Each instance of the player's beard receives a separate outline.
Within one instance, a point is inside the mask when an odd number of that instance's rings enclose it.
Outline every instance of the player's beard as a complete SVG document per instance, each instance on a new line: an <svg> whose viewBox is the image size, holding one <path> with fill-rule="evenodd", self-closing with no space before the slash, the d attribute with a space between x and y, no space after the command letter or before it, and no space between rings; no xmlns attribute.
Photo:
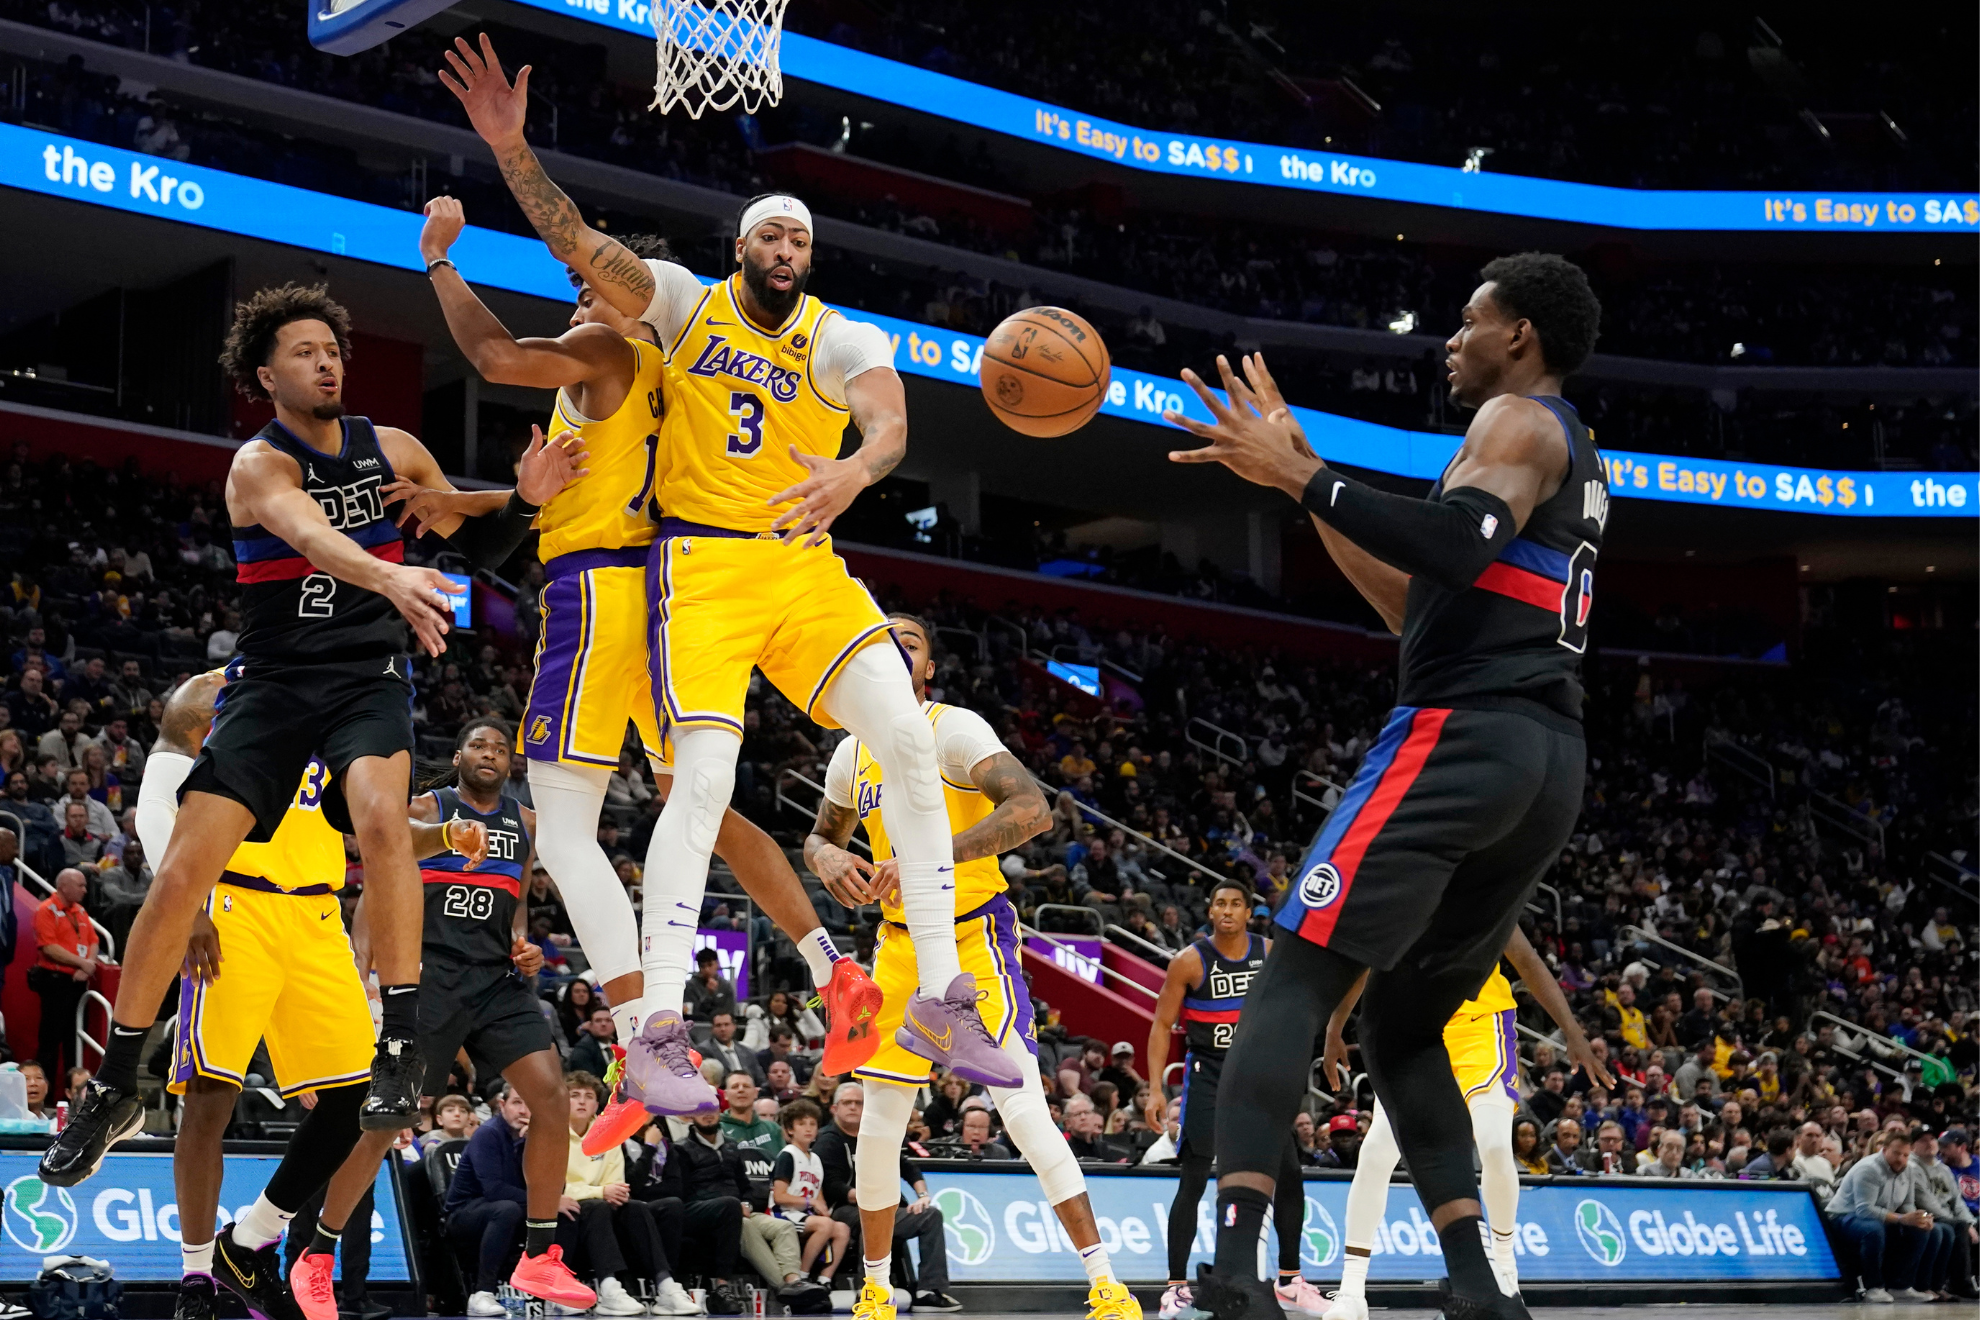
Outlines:
<svg viewBox="0 0 1980 1320"><path fill-rule="evenodd" d="M310 414L316 421L330 421L339 419L345 415L345 407L340 398L318 403L310 409Z"/></svg>
<svg viewBox="0 0 1980 1320"><path fill-rule="evenodd" d="M774 325L781 325L798 305L811 272L809 268L795 274L791 288L781 291L770 285L769 276L775 265L760 267L745 259L742 265L742 273L745 284L762 310L766 312Z"/></svg>

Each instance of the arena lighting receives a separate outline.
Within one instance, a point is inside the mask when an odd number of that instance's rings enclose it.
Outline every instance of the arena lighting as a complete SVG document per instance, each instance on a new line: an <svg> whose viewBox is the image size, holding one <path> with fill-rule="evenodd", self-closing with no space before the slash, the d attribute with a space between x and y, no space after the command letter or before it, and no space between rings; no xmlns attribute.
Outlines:
<svg viewBox="0 0 1980 1320"><path fill-rule="evenodd" d="M1400 335L1412 333L1416 328L1418 323L1414 312L1405 310L1395 319L1388 322L1387 327L1390 332Z"/></svg>
<svg viewBox="0 0 1980 1320"><path fill-rule="evenodd" d="M1460 168L1463 173L1472 174L1480 173L1483 169L1484 157L1494 153L1495 149L1488 147L1471 147L1468 152L1465 160Z"/></svg>
<svg viewBox="0 0 1980 1320"><path fill-rule="evenodd" d="M0 124L0 186L415 272L425 268L418 255L421 215L8 124ZM1835 516L1965 518L1980 516L1980 473L1843 471L1604 449L1611 490L1616 497ZM1451 435L1413 431L1302 407L1292 409L1315 448L1332 462L1427 481L1440 475L1458 443ZM536 239L469 226L452 252L469 281L569 306L571 293L564 267ZM955 384L976 387L984 338L852 308L892 337L899 372ZM1166 447L1179 433L1162 417L1166 410L1210 421L1202 402L1179 380L1115 366L1102 413L1149 426L1131 436Z"/></svg>

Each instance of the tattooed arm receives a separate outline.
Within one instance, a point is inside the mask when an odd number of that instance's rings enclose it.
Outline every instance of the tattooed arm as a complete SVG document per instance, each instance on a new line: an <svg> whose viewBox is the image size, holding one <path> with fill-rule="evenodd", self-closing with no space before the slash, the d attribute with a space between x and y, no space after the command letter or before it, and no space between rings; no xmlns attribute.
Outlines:
<svg viewBox="0 0 1980 1320"><path fill-rule="evenodd" d="M501 173L528 220L556 258L572 268L589 286L625 315L639 317L647 311L655 293L655 281L649 268L623 245L587 224L570 198L550 180L524 137L529 66L522 66L511 86L486 34L481 35L479 51L461 38L444 54L451 70L439 70L438 77L462 103L475 130L492 148Z"/></svg>
<svg viewBox="0 0 1980 1320"><path fill-rule="evenodd" d="M996 806L991 815L953 836L954 859L957 863L1005 853L1050 828L1051 812L1037 783L1011 753L1003 752L984 758L971 769L972 782Z"/></svg>

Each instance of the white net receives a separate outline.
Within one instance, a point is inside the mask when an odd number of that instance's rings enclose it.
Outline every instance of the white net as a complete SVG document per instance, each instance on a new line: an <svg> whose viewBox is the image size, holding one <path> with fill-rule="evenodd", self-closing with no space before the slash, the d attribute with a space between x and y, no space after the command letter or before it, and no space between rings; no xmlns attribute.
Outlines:
<svg viewBox="0 0 1980 1320"><path fill-rule="evenodd" d="M654 100L649 108L665 113L679 106L696 119L706 108L721 111L739 104L745 112L754 113L762 104L777 104L783 92L779 63L782 18L789 0L651 0L651 13L656 33L658 70Z"/></svg>

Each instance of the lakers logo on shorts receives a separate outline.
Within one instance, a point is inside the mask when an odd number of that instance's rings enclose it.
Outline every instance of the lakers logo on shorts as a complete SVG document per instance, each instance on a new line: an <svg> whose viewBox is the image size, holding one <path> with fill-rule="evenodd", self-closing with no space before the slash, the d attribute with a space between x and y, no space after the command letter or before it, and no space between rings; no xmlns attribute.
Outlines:
<svg viewBox="0 0 1980 1320"><path fill-rule="evenodd" d="M1302 878L1299 887L1299 898L1304 905L1313 908L1324 908L1330 905L1340 896L1342 889L1340 874L1331 863L1321 862L1312 867Z"/></svg>
<svg viewBox="0 0 1980 1320"><path fill-rule="evenodd" d="M546 716L539 716L531 723L526 740L532 743L541 743L549 737L551 730L550 722Z"/></svg>

